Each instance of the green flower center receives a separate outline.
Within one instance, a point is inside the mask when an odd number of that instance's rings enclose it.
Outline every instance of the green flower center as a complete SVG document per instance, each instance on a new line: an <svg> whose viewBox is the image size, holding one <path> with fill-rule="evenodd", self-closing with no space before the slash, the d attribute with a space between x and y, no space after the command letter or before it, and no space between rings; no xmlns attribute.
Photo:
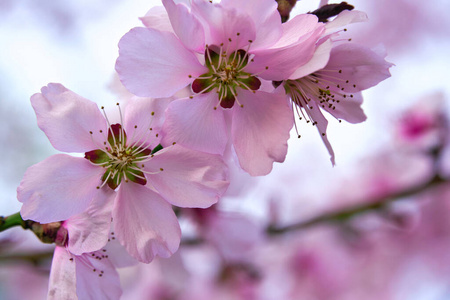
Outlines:
<svg viewBox="0 0 450 300"><path fill-rule="evenodd" d="M222 48L223 44L219 47L215 46L207 46L205 52L205 64L209 71L194 80L192 84L192 90L198 94L210 92L214 90L217 92L220 106L224 108L232 108L237 98L239 89L244 89L252 91L259 89L261 83L258 78L244 71L249 61L249 55L247 51L240 49L228 55Z"/></svg>
<svg viewBox="0 0 450 300"><path fill-rule="evenodd" d="M85 158L95 165L103 167L106 171L102 177L103 185L107 184L111 189L115 190L124 179L126 182L131 181L143 185L147 184L147 181L143 170L144 165L144 161L153 156L151 149L146 148L142 145L136 145L136 143L127 146L127 137L125 132L120 124L114 124L109 127L107 142L104 142L104 147L99 149L93 150L85 153ZM156 152L156 147L153 152Z"/></svg>

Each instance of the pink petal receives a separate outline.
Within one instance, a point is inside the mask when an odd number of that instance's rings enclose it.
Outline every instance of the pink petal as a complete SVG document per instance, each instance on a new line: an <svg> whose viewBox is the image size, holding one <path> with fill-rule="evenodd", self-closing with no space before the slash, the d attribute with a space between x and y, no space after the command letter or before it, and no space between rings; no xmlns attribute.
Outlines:
<svg viewBox="0 0 450 300"><path fill-rule="evenodd" d="M116 299L119 300L122 294L119 276L115 268L107 258L102 258L103 252L98 251L91 253L87 253L80 256L76 256L76 286L78 297L78 299L95 300L112 300Z"/></svg>
<svg viewBox="0 0 450 300"><path fill-rule="evenodd" d="M113 217L115 224L115 234L122 245L124 245L130 255L142 262L148 263L152 261L155 255L163 257L169 257L178 249L181 236L181 231L176 216L172 209L170 204L153 191L143 186L130 182L121 185L119 189L118 194L113 211Z"/></svg>
<svg viewBox="0 0 450 300"><path fill-rule="evenodd" d="M324 25L318 22L317 16L310 14L301 14L296 16L287 22L282 24L283 31L282 35L275 45L271 48L279 48L291 45L295 43L300 39L304 39L305 35L309 35L315 31L319 28L321 29Z"/></svg>
<svg viewBox="0 0 450 300"><path fill-rule="evenodd" d="M301 78L325 67L329 60L332 44L331 40L327 40L317 47L311 59L305 64L296 70L293 74L289 76L289 79L296 79Z"/></svg>
<svg viewBox="0 0 450 300"><path fill-rule="evenodd" d="M68 250L75 255L80 255L83 253L92 252L100 249L106 245L111 224L112 207L115 195L115 192L110 189L105 189L100 190L85 212L70 218L64 222L64 226L68 231L69 237Z"/></svg>
<svg viewBox="0 0 450 300"><path fill-rule="evenodd" d="M332 163L333 167L335 164L335 157L334 152L328 139L327 136L326 132L328 123L327 119L326 119L319 108L318 104L314 101L309 101L309 106L305 106L304 108L307 112L308 114L311 118L313 122L316 122L316 126L323 141L330 155L330 159Z"/></svg>
<svg viewBox="0 0 450 300"><path fill-rule="evenodd" d="M386 62L384 58L375 53L375 52L364 46L352 43L345 43L332 48L329 62L324 69L333 70L343 70L340 72L335 72L334 77L341 79L342 82L349 81L349 83L346 87L346 92L357 92L373 86L391 76L389 69L393 64Z"/></svg>
<svg viewBox="0 0 450 300"><path fill-rule="evenodd" d="M249 15L255 24L256 32L256 36L254 41L252 44L252 50L270 47L272 45L279 39L282 34L282 27L280 15L277 9L277 3L272 0L242 1L241 0L222 0L221 5L227 8L233 7L239 11L242 11Z"/></svg>
<svg viewBox="0 0 450 300"><path fill-rule="evenodd" d="M192 99L182 99L174 101L169 105L166 114L166 120L162 128L163 139L162 141L163 145L171 145L173 142L191 149L216 154L223 154L228 138L226 125L224 115L224 111L218 104L218 98L216 93L211 92L196 96ZM217 106L216 110L213 108Z"/></svg>
<svg viewBox="0 0 450 300"><path fill-rule="evenodd" d="M51 83L41 89L41 93L34 94L31 98L31 103L37 116L38 125L45 133L54 147L58 150L66 152L86 152L98 148L91 136L90 131L95 132L101 130L105 131L107 127L103 116L95 103L88 100L78 95L67 89L61 84Z"/></svg>
<svg viewBox="0 0 450 300"><path fill-rule="evenodd" d="M352 98L347 96L344 100L341 100L339 104L334 105L335 109L332 109L327 106L326 105L323 109L327 111L335 117L346 121L354 124L364 122L367 118L364 112L361 107L363 100L361 93L355 93Z"/></svg>
<svg viewBox="0 0 450 300"><path fill-rule="evenodd" d="M48 296L47 300L70 300L77 299L76 288L76 263L74 257L66 248L62 247L56 247L54 253L50 273Z"/></svg>
<svg viewBox="0 0 450 300"><path fill-rule="evenodd" d="M217 202L226 190L229 185L227 167L223 160L220 156L195 151L182 147L178 145L174 145L157 152L151 160L145 164L145 170L157 174L146 174L148 180L164 198L172 204L181 207L195 207L206 208Z"/></svg>
<svg viewBox="0 0 450 300"><path fill-rule="evenodd" d="M163 4L167 10L170 20L172 26L175 33L179 38L185 47L191 50L199 52L204 52L205 48L205 36L202 24L200 22L195 15L190 12L188 7L182 3L176 4L171 0L162 0Z"/></svg>
<svg viewBox="0 0 450 300"><path fill-rule="evenodd" d="M363 12L355 10L350 11L348 10L344 10L334 19L326 24L325 26L326 30L325 29L324 35L327 35L332 33L336 31L340 28L352 23L360 22L364 22L368 20L367 15Z"/></svg>
<svg viewBox="0 0 450 300"><path fill-rule="evenodd" d="M322 31L322 27L318 25L317 29L307 35L293 44L285 47L252 51L254 55L253 60L245 69L245 71L253 74L257 73L263 79L279 81L287 79L295 70L304 65L312 58L316 47L316 42Z"/></svg>
<svg viewBox="0 0 450 300"><path fill-rule="evenodd" d="M129 254L124 246L122 246L116 237L113 228L108 236L108 240L107 244L103 247L102 251L106 250L104 253L108 254L108 259L116 268L120 268L132 266L138 264L139 262L129 255Z"/></svg>
<svg viewBox="0 0 450 300"><path fill-rule="evenodd" d="M280 162L284 161L287 151L287 141L289 137L289 132L293 124L292 112L287 102L284 94L260 92L253 93L241 90L239 100L245 107L235 106L232 121L232 139L241 167L251 175L255 176L266 175L271 171L273 162Z"/></svg>
<svg viewBox="0 0 450 300"><path fill-rule="evenodd" d="M242 48L246 48L250 40L254 41L256 37L255 25L251 18L245 13L241 13L241 11L234 8L230 8L224 7L220 4L210 3L208 1L198 0L192 0L192 10L195 15L198 16L204 27L206 38L206 43L209 45L214 45L218 46L223 43L224 45L224 49L229 53Z"/></svg>
<svg viewBox="0 0 450 300"><path fill-rule="evenodd" d="M124 118L124 128L127 135L129 145L135 143L139 146L142 144L153 147L159 144L161 139L160 132L164 119L165 110L172 100L168 98L158 98L158 99L134 97L130 99L125 109Z"/></svg>
<svg viewBox="0 0 450 300"><path fill-rule="evenodd" d="M121 38L119 45L119 56L116 62L116 70L119 74L119 78L126 88L136 95L144 97L169 97L192 82L194 78L206 73L208 69L200 64L194 53L186 49L173 33L146 28L134 28Z"/></svg>
<svg viewBox="0 0 450 300"><path fill-rule="evenodd" d="M161 31L165 31L174 32L168 15L166 9L162 6L156 6L154 7L153 7L148 11L144 17L139 18L146 27L155 29Z"/></svg>
<svg viewBox="0 0 450 300"><path fill-rule="evenodd" d="M94 166L87 160L83 158L73 157L62 154L58 154L52 156L41 162L28 168L17 190L17 197L19 201L23 203L21 214L24 219L31 219L43 223L47 223L66 220L75 215L81 213L86 210L92 200L100 195L101 191L97 188L101 183L101 177L104 173L104 169L100 167Z"/></svg>

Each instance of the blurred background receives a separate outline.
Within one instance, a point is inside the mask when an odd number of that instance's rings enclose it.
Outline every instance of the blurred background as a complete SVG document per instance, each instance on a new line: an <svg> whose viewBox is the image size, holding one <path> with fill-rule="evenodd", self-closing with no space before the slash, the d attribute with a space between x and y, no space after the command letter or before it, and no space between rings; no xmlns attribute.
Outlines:
<svg viewBox="0 0 450 300"><path fill-rule="evenodd" d="M179 213L184 236L198 241L184 244L173 258L121 270L124 299L347 299L450 300L450 185L446 183L435 184L431 179L436 175L445 182L450 174L450 154L448 125L450 85L450 22L447 16L450 6L447 0L368 0L349 3L368 14L369 23L349 25L346 33L354 41L373 48L383 45L388 54L386 60L395 64L390 70L392 77L364 92L363 108L368 118L365 123L353 125L330 118L328 136L336 154L336 166L332 167L326 150L315 128L300 123L301 140L293 132L286 161L275 165L272 173L262 178L252 178L236 168L231 169L233 184L227 196L215 207L206 211L187 210ZM56 152L38 127L29 98L50 82L58 82L77 93L102 105L109 106L122 99L115 91L114 63L118 55L117 43L123 34L142 23L138 20L153 6L162 4L157 0L59 0L0 0L0 163L0 215L6 216L20 210L20 204L16 199L16 190L26 169ZM40 244L32 233L16 228L0 234L0 299L45 299L52 246ZM315 10L320 1L303 0L298 2L290 16ZM288 226L303 221L297 230L287 229L267 234L267 228ZM353 210L376 203L373 209ZM350 208L351 214L332 214ZM313 219L324 214L330 218ZM318 221L304 225L311 219Z"/></svg>

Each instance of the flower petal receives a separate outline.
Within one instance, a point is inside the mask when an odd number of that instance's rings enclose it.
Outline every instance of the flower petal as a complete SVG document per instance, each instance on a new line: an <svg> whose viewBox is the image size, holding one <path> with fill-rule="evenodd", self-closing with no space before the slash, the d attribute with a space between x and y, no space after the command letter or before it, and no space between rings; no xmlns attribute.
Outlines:
<svg viewBox="0 0 450 300"><path fill-rule="evenodd" d="M120 283L119 275L115 268L109 260L109 259L102 257L103 253L98 251L92 253L88 253L75 257L76 261L76 286L78 297L79 299L94 300L119 300L122 294Z"/></svg>
<svg viewBox="0 0 450 300"><path fill-rule="evenodd" d="M323 141L330 155L330 162L331 160L333 167L335 164L335 157L334 152L330 143L327 137L326 131L327 129L328 122L327 120L322 113L316 101L311 101L303 108L305 109L312 120L312 121L316 123L315 127L316 126Z"/></svg>
<svg viewBox="0 0 450 300"><path fill-rule="evenodd" d="M101 177L104 172L104 168L94 166L87 160L83 158L72 157L64 154L58 154L52 156L41 162L28 168L17 190L17 197L19 201L23 203L21 214L24 220L31 219L43 223L48 223L66 220L75 215L81 213L86 210L90 203L94 198L99 196L100 192L97 188L101 183Z"/></svg>
<svg viewBox="0 0 450 300"><path fill-rule="evenodd" d="M181 3L176 4L171 0L162 0L163 4L167 11L170 19L171 24L175 33L181 41L185 47L191 50L199 52L203 52L205 45L205 36L202 24L200 22L195 15L191 13L189 9L185 4Z"/></svg>
<svg viewBox="0 0 450 300"><path fill-rule="evenodd" d="M316 49L311 59L305 64L296 70L293 74L289 76L289 79L297 79L308 75L312 73L325 67L329 60L332 44L331 40L327 40L320 44Z"/></svg>
<svg viewBox="0 0 450 300"><path fill-rule="evenodd" d="M68 250L73 254L78 255L99 250L106 245L111 224L112 207L115 195L115 192L110 189L101 189L91 203L85 212L72 217L64 222L64 226L68 231L69 237Z"/></svg>
<svg viewBox="0 0 450 300"><path fill-rule="evenodd" d="M145 170L156 174L146 174L147 178L156 190L168 201L174 205L182 207L195 207L206 208L217 202L219 198L223 195L229 185L227 167L222 158L218 155L214 155L191 150L178 145L174 145L157 152L153 158L145 164Z"/></svg>
<svg viewBox="0 0 450 300"><path fill-rule="evenodd" d="M318 25L314 31L307 34L302 38L293 44L279 48L266 49L254 51L250 51L254 54L253 60L246 66L245 71L254 74L259 74L259 77L269 80L279 81L287 79L295 70L304 65L312 58L316 47L316 43L323 30L322 25Z"/></svg>
<svg viewBox="0 0 450 300"><path fill-rule="evenodd" d="M125 246L129 254L141 262L148 263L152 261L155 255L163 257L169 257L178 249L181 236L181 230L179 226L178 221L169 203L158 194L144 186L129 182L121 185L119 189L115 204L113 211L113 217L115 224L115 233L121 244Z"/></svg>
<svg viewBox="0 0 450 300"><path fill-rule="evenodd" d="M166 119L162 130L163 136L162 145L171 145L173 142L191 149L216 154L223 155L228 138L226 125L224 115L224 110L219 107L214 109L218 104L218 98L215 92L197 95L192 99L182 99L174 101L170 104L166 112Z"/></svg>
<svg viewBox="0 0 450 300"><path fill-rule="evenodd" d="M80 96L67 89L61 84L51 83L41 89L41 93L34 94L31 98L31 102L36 114L39 128L44 131L55 149L66 152L86 152L98 148L92 138L90 132L97 132L100 130L106 131L106 121L95 103Z"/></svg>
<svg viewBox="0 0 450 300"><path fill-rule="evenodd" d="M363 99L361 93L354 93L351 98L347 96L345 99L340 101L340 103L333 106L336 109L332 109L326 105L322 108L327 111L336 118L341 119L354 124L364 122L367 118L361 106Z"/></svg>
<svg viewBox="0 0 450 300"><path fill-rule="evenodd" d="M363 12L355 10L350 11L348 10L344 10L330 22L326 23L325 27L326 29L324 33L325 36L334 32L340 28L352 23L360 22L364 22L368 20L367 14Z"/></svg>
<svg viewBox="0 0 450 300"><path fill-rule="evenodd" d="M107 250L104 252L108 254L108 259L116 268L120 268L132 266L138 264L139 262L129 255L129 254L124 246L120 244L118 240L115 236L114 229L111 227L111 231L108 236L108 240L107 244L103 247L102 251ZM113 223L112 226L113 228Z"/></svg>
<svg viewBox="0 0 450 300"><path fill-rule="evenodd" d="M252 43L252 49L257 49L270 47L272 45L282 36L282 27L280 15L277 9L277 3L272 0L242 1L243 0L222 0L221 5L228 8L232 7L249 15L255 24L256 32L254 43Z"/></svg>
<svg viewBox="0 0 450 300"><path fill-rule="evenodd" d="M76 288L76 263L73 255L64 247L56 247L53 256L50 274L48 295L47 300L70 300L77 299Z"/></svg>
<svg viewBox="0 0 450 300"><path fill-rule="evenodd" d="M128 138L128 144L136 143L138 146L142 144L153 148L159 144L161 138L159 134L164 120L164 114L167 107L172 100L168 98L156 98L158 99L133 97L129 101L125 109L124 118L124 128Z"/></svg>
<svg viewBox="0 0 450 300"><path fill-rule="evenodd" d="M346 86L346 92L357 92L369 88L390 77L391 76L389 69L393 64L386 62L384 58L365 46L352 43L345 43L334 47L331 51L329 62L324 69L337 70L341 70L334 75L337 79L341 79L341 82L349 81L349 85Z"/></svg>
<svg viewBox="0 0 450 300"><path fill-rule="evenodd" d="M126 34L121 39L119 43L119 56L116 62L116 70L121 81L127 89L137 96L148 97L169 97L192 82L195 78L208 71L208 69L200 64L194 53L185 48L173 33L165 31L160 31L148 28L133 28Z"/></svg>
<svg viewBox="0 0 450 300"><path fill-rule="evenodd" d="M153 7L148 11L144 17L139 18L146 27L155 29L161 31L165 31L174 32L168 15L166 9L162 6L156 6L154 7Z"/></svg>
<svg viewBox="0 0 450 300"><path fill-rule="evenodd" d="M223 43L228 54L242 48L246 48L249 43L249 40L254 41L256 37L256 33L255 24L248 14L242 12L232 7L223 7L221 4L211 3L201 0L192 0L192 12L197 15L202 23L205 31L206 39L206 44L219 46Z"/></svg>
<svg viewBox="0 0 450 300"><path fill-rule="evenodd" d="M283 31L282 35L275 45L271 48L279 48L291 45L295 43L300 39L303 39L318 29L323 27L324 25L318 22L317 16L310 14L301 14L296 16L292 19L287 22L282 24Z"/></svg>
<svg viewBox="0 0 450 300"><path fill-rule="evenodd" d="M251 175L256 176L265 175L270 172L274 161L279 162L283 162L287 152L287 141L290 135L289 132L293 124L292 112L284 94L260 92L253 93L241 90L239 100L245 107L235 106L232 118L232 139L241 167Z"/></svg>

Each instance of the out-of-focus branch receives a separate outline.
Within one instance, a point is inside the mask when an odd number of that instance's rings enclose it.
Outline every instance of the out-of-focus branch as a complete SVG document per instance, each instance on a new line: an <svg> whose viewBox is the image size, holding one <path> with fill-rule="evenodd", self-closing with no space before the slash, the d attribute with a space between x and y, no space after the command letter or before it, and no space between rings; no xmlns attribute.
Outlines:
<svg viewBox="0 0 450 300"><path fill-rule="evenodd" d="M299 222L285 226L277 227L279 226L272 225L267 228L266 232L271 235L276 235L298 230L306 229L313 226L326 223L339 222L345 221L356 215L384 208L391 203L409 196L415 195L443 183L449 183L450 181L445 179L438 175L437 175L425 183L393 194L387 197L382 197L373 199L368 203L357 205L351 207L321 215L308 220Z"/></svg>

